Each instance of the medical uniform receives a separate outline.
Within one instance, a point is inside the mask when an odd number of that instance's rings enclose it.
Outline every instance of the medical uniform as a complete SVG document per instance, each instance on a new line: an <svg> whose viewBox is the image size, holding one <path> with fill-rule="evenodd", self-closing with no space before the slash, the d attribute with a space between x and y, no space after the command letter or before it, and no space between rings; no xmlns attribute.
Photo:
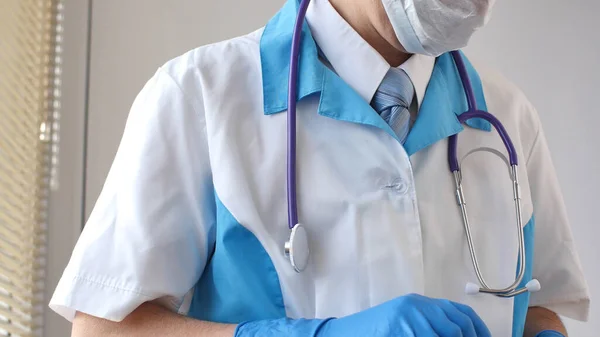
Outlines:
<svg viewBox="0 0 600 337"><path fill-rule="evenodd" d="M289 0L265 28L241 37L193 50L163 65L149 81L134 102L119 150L102 192L53 297L50 307L71 320L76 310L118 322L145 301L157 301L176 311L199 319L229 323L281 317L323 318L349 315L410 292L448 299L472 306L484 320L494 336L521 336L528 306L544 306L560 314L580 320L588 319L589 297L538 114L519 90L496 74L479 72L466 62L479 107L496 115L512 138L519 156L527 266L524 284L535 276L543 286L540 292L505 299L487 295L465 295L465 283L476 282L447 160L448 136L460 133L458 144L475 247L486 279L492 287L503 287L513 282L518 268L513 198L504 145L488 123L478 119L461 126L456 117L468 108L455 65L448 54L435 58L415 54L402 66L414 84L419 112L405 145L399 143L395 134L369 104L390 66L337 13L326 0L316 0L310 5L303 33L298 94L298 216L310 235L311 260L304 273L295 273L282 249L288 238L286 188L286 100L291 39L298 3ZM320 54L330 63L331 69L320 62Z"/></svg>

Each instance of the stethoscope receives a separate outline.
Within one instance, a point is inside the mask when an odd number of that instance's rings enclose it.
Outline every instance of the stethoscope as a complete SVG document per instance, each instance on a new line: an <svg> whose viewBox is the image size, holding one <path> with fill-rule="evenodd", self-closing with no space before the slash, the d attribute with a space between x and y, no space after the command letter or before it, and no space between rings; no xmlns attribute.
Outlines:
<svg viewBox="0 0 600 337"><path fill-rule="evenodd" d="M501 297L513 297L522 293L539 291L541 287L538 280L533 279L527 283L525 287L518 288L524 277L526 267L524 234L521 211L521 198L518 174L518 163L516 151L510 138L500 121L490 113L478 110L473 89L463 60L458 50L451 53L459 73L466 96L469 110L457 116L461 124L473 118L481 118L492 124L500 136L508 152L511 169L511 175L518 233L518 253L519 269L515 280L510 286L501 289L491 288L485 280L480 269L472 238L467 211L466 201L462 185L462 176L457 156L457 145L458 135L454 135L449 138L448 153L449 167L454 176L457 201L461 211L463 223L472 262L479 284L468 282L464 290L468 294L486 293ZM294 270L299 273L307 267L309 258L308 234L304 226L298 222L296 183L296 103L298 68L302 27L310 0L301 0L297 17L295 24L291 50L288 95L287 152L287 179L288 225L291 232L289 240L285 243L284 251Z"/></svg>

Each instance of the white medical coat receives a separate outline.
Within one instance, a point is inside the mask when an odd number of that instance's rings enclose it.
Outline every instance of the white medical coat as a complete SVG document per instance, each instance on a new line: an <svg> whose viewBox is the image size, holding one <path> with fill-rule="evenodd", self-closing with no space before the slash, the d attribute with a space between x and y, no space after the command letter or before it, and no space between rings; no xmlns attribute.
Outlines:
<svg viewBox="0 0 600 337"><path fill-rule="evenodd" d="M465 96L455 67L448 53L436 59L415 55L403 66L415 85L420 112L404 147L368 103L390 66L324 1L312 2L304 29L300 67L298 117L298 216L309 232L312 256L307 271L297 275L282 252L288 238L286 192L286 103L289 53L297 2L290 0L265 28L241 37L193 50L163 65L141 91L132 107L123 138L105 185L53 297L50 307L71 320L76 310L118 322L145 301L155 301L199 319L234 323L246 320L284 317L320 318L352 314L404 294L415 293L457 301L472 306L484 319L494 336L520 336L528 306L544 306L568 317L586 320L590 299L571 236L568 219L537 112L517 88L496 74L477 71L467 62L479 108L491 112L502 122L512 138L519 157L528 266L524 283L533 277L541 281L542 291L509 299L463 293L466 282L476 281L454 192L454 182L447 163L447 136L460 133L458 144L473 235L482 270L491 286L502 287L513 282L517 269L517 247L512 191L507 164L492 151L506 152L502 142L487 122L476 120L466 126L459 123L456 116L466 110ZM317 45L334 69L330 70L319 61Z"/></svg>

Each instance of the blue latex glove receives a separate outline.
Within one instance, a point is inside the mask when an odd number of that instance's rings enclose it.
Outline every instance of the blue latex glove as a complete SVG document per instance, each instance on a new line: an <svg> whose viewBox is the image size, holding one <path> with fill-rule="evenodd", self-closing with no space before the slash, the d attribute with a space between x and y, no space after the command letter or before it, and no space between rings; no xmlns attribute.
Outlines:
<svg viewBox="0 0 600 337"><path fill-rule="evenodd" d="M357 336L384 337L434 336L445 337L491 337L491 333L480 318L470 307L450 301L430 298L413 294L400 297L380 305L347 317L336 319L316 320L300 320L282 319L241 323L236 330L235 337L276 336L305 337L336 337L340 336L349 337Z"/></svg>
<svg viewBox="0 0 600 337"><path fill-rule="evenodd" d="M537 334L536 337L565 337L563 334L556 331L550 330L546 330Z"/></svg>

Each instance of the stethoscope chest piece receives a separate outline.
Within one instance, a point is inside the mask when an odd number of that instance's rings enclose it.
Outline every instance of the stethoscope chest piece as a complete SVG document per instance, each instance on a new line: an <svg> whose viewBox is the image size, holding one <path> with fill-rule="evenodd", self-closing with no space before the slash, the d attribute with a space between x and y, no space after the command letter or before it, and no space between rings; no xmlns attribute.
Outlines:
<svg viewBox="0 0 600 337"><path fill-rule="evenodd" d="M297 273L303 272L308 264L309 257L310 251L309 253L308 236L306 230L302 225L298 224L291 230L290 240L285 243L284 250L286 257L289 258L291 264L294 269Z"/></svg>

